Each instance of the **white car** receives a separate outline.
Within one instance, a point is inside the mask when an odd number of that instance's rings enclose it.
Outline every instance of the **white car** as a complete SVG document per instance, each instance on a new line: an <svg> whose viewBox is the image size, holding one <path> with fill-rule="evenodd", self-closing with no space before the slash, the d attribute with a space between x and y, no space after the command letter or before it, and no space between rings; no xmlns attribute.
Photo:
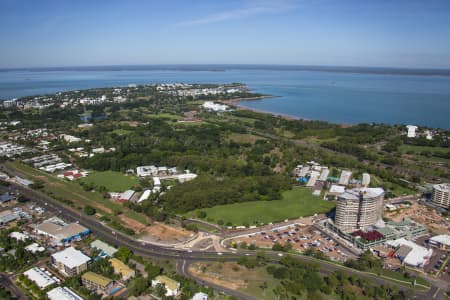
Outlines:
<svg viewBox="0 0 450 300"><path fill-rule="evenodd" d="M222 252L218 252L218 253L216 254L220 256L224 254Z"/></svg>
<svg viewBox="0 0 450 300"><path fill-rule="evenodd" d="M283 254L281 253L276 254L280 257L283 257Z"/></svg>

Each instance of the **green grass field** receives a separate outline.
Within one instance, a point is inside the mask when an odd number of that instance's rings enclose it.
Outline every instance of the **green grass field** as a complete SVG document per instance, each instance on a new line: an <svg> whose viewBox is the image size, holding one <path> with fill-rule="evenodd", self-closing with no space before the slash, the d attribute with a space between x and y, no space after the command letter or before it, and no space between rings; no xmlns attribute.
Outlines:
<svg viewBox="0 0 450 300"><path fill-rule="evenodd" d="M121 211L125 213L125 215L135 220L144 224L146 223L145 216L132 211L120 204L105 198L100 193L93 191L86 191L80 186L78 182L70 182L56 178L56 177L44 172L37 170L19 162L15 161L16 162L7 162L6 165L19 171L25 174L27 179L36 180L40 180L44 182L44 187L41 191L53 198L59 200L69 200L73 202L76 208L81 210L84 206L89 205L95 207L100 214L108 216L110 219L120 223L124 223L112 212L117 211Z"/></svg>
<svg viewBox="0 0 450 300"><path fill-rule="evenodd" d="M206 212L208 219L212 219L215 223L219 220L223 220L225 224L230 221L233 225L242 225L247 222L250 226L257 223L265 223L281 221L300 217L313 215L316 213L324 213L329 211L335 207L335 204L324 200L320 197L313 197L311 189L295 187L292 190L284 192L282 200L268 201L257 201L215 206L215 207L203 209L200 210ZM188 217L195 217L197 211L192 211L187 214Z"/></svg>
<svg viewBox="0 0 450 300"><path fill-rule="evenodd" d="M83 182L92 184L99 187L101 186L105 187L109 191L116 192L120 192L129 189L138 183L136 176L125 175L119 172L111 171L107 171L103 172L93 172L87 177L79 179Z"/></svg>
<svg viewBox="0 0 450 300"><path fill-rule="evenodd" d="M146 116L153 118L159 119L163 119L178 120L182 118L181 116L173 114L167 113L160 113L158 114L149 114Z"/></svg>
<svg viewBox="0 0 450 300"><path fill-rule="evenodd" d="M405 145L401 145L399 148L402 153L407 153L405 152L411 151L417 154L418 153L425 151L428 151L432 153L437 152L449 152L450 150L450 148L442 147L435 147L425 146Z"/></svg>

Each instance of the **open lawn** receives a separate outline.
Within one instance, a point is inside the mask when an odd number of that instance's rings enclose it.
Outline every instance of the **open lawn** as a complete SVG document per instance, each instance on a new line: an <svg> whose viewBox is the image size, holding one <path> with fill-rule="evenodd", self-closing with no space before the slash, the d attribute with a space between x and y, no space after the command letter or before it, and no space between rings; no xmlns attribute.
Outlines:
<svg viewBox="0 0 450 300"><path fill-rule="evenodd" d="M237 143L245 143L254 144L256 141L261 140L265 140L265 138L260 137L256 135L250 134L243 134L237 133L233 133L228 136L228 138L229 140L234 142Z"/></svg>
<svg viewBox="0 0 450 300"><path fill-rule="evenodd" d="M406 153L410 151L416 153L420 153L424 151L428 151L432 153L437 152L449 152L450 150L450 148L442 147L421 146L410 145L403 144L405 145L401 145L399 148L402 153Z"/></svg>
<svg viewBox="0 0 450 300"><path fill-rule="evenodd" d="M101 186L105 187L108 191L115 192L119 192L127 190L134 186L138 184L138 179L134 176L129 175L125 175L119 172L111 171L107 171L103 172L93 172L87 177L79 179L83 182L92 184L97 187L101 187Z"/></svg>
<svg viewBox="0 0 450 300"><path fill-rule="evenodd" d="M113 213L116 211L121 211L130 218L142 223L146 223L144 215L132 211L120 204L104 198L101 193L93 191L86 191L76 182L71 182L59 179L47 173L35 169L17 161L15 162L7 162L6 165L26 175L26 178L34 181L39 180L45 183L42 192L57 200L67 203L67 201L71 201L73 203L73 207L82 210L84 206L89 205L96 208L98 213L107 217L111 220L122 223L120 219Z"/></svg>
<svg viewBox="0 0 450 300"><path fill-rule="evenodd" d="M153 118L159 119L163 119L178 120L182 118L181 116L173 114L167 113L160 113L158 114L149 114L146 116Z"/></svg>
<svg viewBox="0 0 450 300"><path fill-rule="evenodd" d="M313 197L311 189L298 187L294 187L291 191L284 191L282 200L266 201L256 201L217 206L210 208L202 209L207 215L207 219L217 223L219 220L223 220L225 224L230 222L234 225L242 225L245 223L252 225L258 223L265 223L274 222L306 216L312 215L316 213L324 213L329 211L336 206L333 202L326 201L319 197ZM188 212L187 216L192 217L196 217L196 211Z"/></svg>
<svg viewBox="0 0 450 300"><path fill-rule="evenodd" d="M119 129L115 129L112 133L119 135L126 135L132 133L132 131L131 130Z"/></svg>

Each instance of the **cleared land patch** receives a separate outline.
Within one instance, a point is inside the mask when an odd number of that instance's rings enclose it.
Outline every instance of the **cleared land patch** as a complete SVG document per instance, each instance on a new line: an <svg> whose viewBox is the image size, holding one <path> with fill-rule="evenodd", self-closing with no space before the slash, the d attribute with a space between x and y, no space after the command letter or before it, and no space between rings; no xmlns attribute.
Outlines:
<svg viewBox="0 0 450 300"><path fill-rule="evenodd" d="M189 268L189 272L201 278L206 281L232 289L238 290L255 297L259 299L276 299L276 295L272 292L279 283L280 282L267 273L266 267L260 267L249 269L234 262L209 262L205 263L194 263ZM265 282L266 288L261 288Z"/></svg>

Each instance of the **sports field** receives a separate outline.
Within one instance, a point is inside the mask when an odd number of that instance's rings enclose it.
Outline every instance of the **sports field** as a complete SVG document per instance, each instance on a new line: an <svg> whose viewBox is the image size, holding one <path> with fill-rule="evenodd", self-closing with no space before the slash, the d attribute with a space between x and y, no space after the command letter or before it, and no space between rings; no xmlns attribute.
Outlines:
<svg viewBox="0 0 450 300"><path fill-rule="evenodd" d="M207 213L206 219L217 223L221 219L225 224L229 222L238 226L247 223L251 225L259 223L265 223L281 221L300 217L313 215L316 213L324 213L329 211L336 206L333 202L326 201L319 197L312 196L312 190L307 188L294 187L292 190L284 192L282 200L268 201L257 201L215 206L211 208L199 209ZM187 217L195 217L197 211L187 213Z"/></svg>
<svg viewBox="0 0 450 300"><path fill-rule="evenodd" d="M115 192L121 192L126 190L138 184L138 179L134 176L129 175L127 176L119 172L109 171L103 172L93 172L87 177L79 179L86 183L90 183L97 187L101 187L101 186L105 187L108 191Z"/></svg>

